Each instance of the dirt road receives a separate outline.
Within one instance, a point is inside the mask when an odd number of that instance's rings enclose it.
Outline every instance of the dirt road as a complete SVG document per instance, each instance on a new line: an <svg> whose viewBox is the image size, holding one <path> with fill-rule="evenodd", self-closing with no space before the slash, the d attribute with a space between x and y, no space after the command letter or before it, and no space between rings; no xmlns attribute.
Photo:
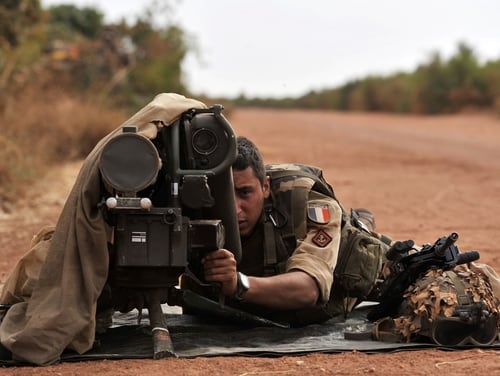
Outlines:
<svg viewBox="0 0 500 376"><path fill-rule="evenodd" d="M432 241L455 230L461 236L457 244L461 250L479 249L482 260L500 271L500 254L497 240L500 233L500 120L488 115L470 115L431 117L349 114L315 111L282 111L246 109L232 111L228 116L238 135L248 136L258 144L268 162L302 162L321 166L345 208L364 206L371 209L375 214L379 231L398 239L414 239L418 245ZM499 351L472 349L452 352L428 350L369 355L356 352L337 354L313 354L301 357L261 358L228 357L185 359L101 361L64 364L41 368L22 368L0 369L0 373L22 375L69 374L134 375L143 373L151 375L162 374L203 375L210 374L251 375L292 374L379 374L387 375L412 374L465 374L500 373ZM52 171L51 180L42 180L33 190L33 197L11 213L0 215L0 279L4 281L9 270L28 247L30 238L42 225L54 223L81 164L74 163Z"/></svg>

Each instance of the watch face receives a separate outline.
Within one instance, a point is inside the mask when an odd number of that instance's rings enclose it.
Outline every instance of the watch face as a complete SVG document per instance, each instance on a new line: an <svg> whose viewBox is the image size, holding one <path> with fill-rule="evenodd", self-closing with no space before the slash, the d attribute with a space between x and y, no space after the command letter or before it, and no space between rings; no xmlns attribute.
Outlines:
<svg viewBox="0 0 500 376"><path fill-rule="evenodd" d="M241 284L243 288L244 291L248 290L250 286L248 277L244 274L243 273L239 273Z"/></svg>

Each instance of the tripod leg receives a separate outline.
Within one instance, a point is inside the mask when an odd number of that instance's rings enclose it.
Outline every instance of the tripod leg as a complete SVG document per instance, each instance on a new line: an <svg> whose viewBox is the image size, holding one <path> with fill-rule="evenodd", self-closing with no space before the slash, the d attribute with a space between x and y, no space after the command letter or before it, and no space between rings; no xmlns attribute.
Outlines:
<svg viewBox="0 0 500 376"><path fill-rule="evenodd" d="M167 325L167 321L161 307L160 298L161 290L153 290L146 293L146 300L149 314L150 324L152 328L153 346L153 359L159 359L169 357L176 357L173 347L173 345Z"/></svg>

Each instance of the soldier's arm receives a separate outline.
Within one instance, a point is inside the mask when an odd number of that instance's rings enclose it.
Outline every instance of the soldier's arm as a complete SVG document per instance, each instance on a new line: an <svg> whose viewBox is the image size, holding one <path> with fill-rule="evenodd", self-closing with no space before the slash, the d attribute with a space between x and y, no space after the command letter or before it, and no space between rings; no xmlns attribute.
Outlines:
<svg viewBox="0 0 500 376"><path fill-rule="evenodd" d="M250 287L243 297L246 302L257 304L271 308L280 309L292 309L305 308L320 302L328 301L333 278L333 270L337 260L340 236L341 209L335 201L320 194L310 202L314 205L324 205L328 208L329 216L328 220L321 224L309 223L307 237L300 241L295 251L288 261L286 273L268 277L249 277ZM237 292L237 271L236 262L232 253L226 250L219 250L209 254L204 260L205 277L208 282L221 282L223 295L232 296Z"/></svg>
<svg viewBox="0 0 500 376"><path fill-rule="evenodd" d="M288 260L286 269L288 272L295 271L302 271L314 280L319 289L319 301L324 302L328 301L333 280L333 271L336 265L338 256L341 233L341 222L342 212L338 203L333 199L312 191L311 198L308 203L308 213L307 233L304 239L299 241L297 247L292 255Z"/></svg>
<svg viewBox="0 0 500 376"><path fill-rule="evenodd" d="M315 279L303 271L294 270L283 274L267 277L256 277L248 276L250 288L241 297L247 302L264 306L269 308L282 309L294 309L307 307L316 304L320 295L320 291ZM221 284L223 294L227 296L234 296L237 291L237 273L236 262L232 253L226 250L223 249L212 252L203 259L205 275L205 279L209 282L217 282Z"/></svg>
<svg viewBox="0 0 500 376"><path fill-rule="evenodd" d="M244 296L244 300L251 303L257 304L271 308L287 310L290 309L298 309L312 306L316 304L320 295L320 291L316 282L313 278L303 271L292 271L283 274L267 277L249 277L250 287Z"/></svg>

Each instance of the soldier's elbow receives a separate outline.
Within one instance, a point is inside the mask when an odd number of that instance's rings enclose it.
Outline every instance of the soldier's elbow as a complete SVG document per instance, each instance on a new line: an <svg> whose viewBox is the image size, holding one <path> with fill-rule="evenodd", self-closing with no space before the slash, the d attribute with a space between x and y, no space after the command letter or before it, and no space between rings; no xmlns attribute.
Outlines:
<svg viewBox="0 0 500 376"><path fill-rule="evenodd" d="M301 297L301 305L305 308L311 307L315 306L318 302L320 296L319 292L317 288L309 288Z"/></svg>

